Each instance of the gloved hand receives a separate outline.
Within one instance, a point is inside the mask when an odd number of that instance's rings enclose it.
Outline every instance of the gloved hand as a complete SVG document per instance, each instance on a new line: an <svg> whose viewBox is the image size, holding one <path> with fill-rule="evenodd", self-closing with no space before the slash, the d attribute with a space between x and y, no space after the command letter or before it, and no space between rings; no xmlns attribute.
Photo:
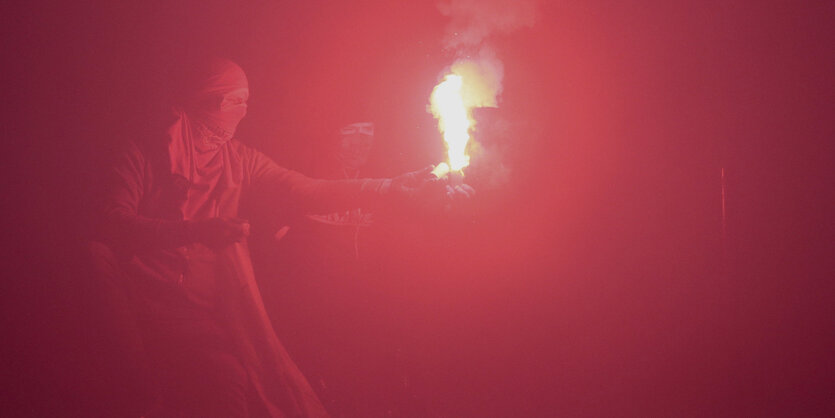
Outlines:
<svg viewBox="0 0 835 418"><path fill-rule="evenodd" d="M397 176L392 179L390 189L394 195L407 199L413 199L427 187L434 186L438 188L440 184L435 176L431 174L433 166L429 166L422 169Z"/></svg>
<svg viewBox="0 0 835 418"><path fill-rule="evenodd" d="M466 200L474 196L475 191L471 186L464 184L453 186L449 185L446 180L437 178L432 172L433 166L429 166L420 170L403 174L392 179L391 186L391 192L399 203L403 204L413 209L435 210L443 208L448 210L454 203Z"/></svg>
<svg viewBox="0 0 835 418"><path fill-rule="evenodd" d="M474 196L476 192L474 188L466 184L456 185L457 186L446 185L446 193L447 199L451 202L455 202L468 200Z"/></svg>
<svg viewBox="0 0 835 418"><path fill-rule="evenodd" d="M242 219L226 217L217 217L203 220L189 221L186 226L190 241L200 243L213 248L218 248L226 246L236 242L240 242L250 235L250 225L248 221Z"/></svg>

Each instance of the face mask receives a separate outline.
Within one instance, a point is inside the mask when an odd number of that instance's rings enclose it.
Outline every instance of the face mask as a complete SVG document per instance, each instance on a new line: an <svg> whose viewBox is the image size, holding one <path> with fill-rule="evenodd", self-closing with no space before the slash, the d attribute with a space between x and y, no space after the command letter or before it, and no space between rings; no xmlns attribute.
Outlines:
<svg viewBox="0 0 835 418"><path fill-rule="evenodd" d="M193 117L198 126L198 132L205 145L218 146L232 139L239 123L246 114L248 97L249 93L247 88L240 88L222 95L213 97L196 106L197 110L193 111Z"/></svg>
<svg viewBox="0 0 835 418"><path fill-rule="evenodd" d="M367 161L373 145L373 141L374 127L373 123L356 123L347 126L340 130L340 138L338 155L345 169L357 170L363 166Z"/></svg>
<svg viewBox="0 0 835 418"><path fill-rule="evenodd" d="M249 97L248 82L242 68L229 60L217 59L207 63L203 71L192 78L186 104L186 112L194 123L196 136L195 146L207 146L214 148L230 140L234 137L237 126L246 113L246 103Z"/></svg>

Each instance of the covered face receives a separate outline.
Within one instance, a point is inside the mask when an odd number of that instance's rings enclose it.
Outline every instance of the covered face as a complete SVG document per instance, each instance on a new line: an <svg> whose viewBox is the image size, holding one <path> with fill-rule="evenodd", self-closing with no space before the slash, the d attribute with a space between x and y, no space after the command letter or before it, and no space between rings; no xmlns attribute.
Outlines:
<svg viewBox="0 0 835 418"><path fill-rule="evenodd" d="M168 129L168 148L171 173L174 179L183 179L184 188L176 191L183 193L183 219L196 219L209 216L216 210L217 193L236 188L241 184L243 170L240 157L229 144L239 123L246 113L249 93L247 79L242 69L236 64L227 60L215 58L194 66L179 84L181 103L173 109L179 117Z"/></svg>
<svg viewBox="0 0 835 418"><path fill-rule="evenodd" d="M357 170L363 166L367 161L373 144L374 136L374 124L370 122L359 122L347 125L340 130L338 155L340 160L345 168L353 170Z"/></svg>
<svg viewBox="0 0 835 418"><path fill-rule="evenodd" d="M248 81L244 72L241 67L231 61L222 59L213 59L202 74L195 79L192 86L189 90L186 102L186 111L195 123L199 139L195 145L218 146L232 139L239 123L246 114L249 95Z"/></svg>

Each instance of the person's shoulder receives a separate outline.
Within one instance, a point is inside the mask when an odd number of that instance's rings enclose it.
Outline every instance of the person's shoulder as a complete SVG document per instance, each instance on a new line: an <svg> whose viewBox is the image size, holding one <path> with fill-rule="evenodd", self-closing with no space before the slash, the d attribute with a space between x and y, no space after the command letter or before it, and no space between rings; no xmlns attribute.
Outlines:
<svg viewBox="0 0 835 418"><path fill-rule="evenodd" d="M234 151L240 155L243 159L257 158L263 156L263 153L262 153L253 147L245 144L237 139L233 138L230 142L230 145Z"/></svg>
<svg viewBox="0 0 835 418"><path fill-rule="evenodd" d="M134 130L133 134L115 144L111 149L118 154L140 157L144 159L151 159L167 157L168 147L171 138L172 130L180 129L181 115L176 108L169 108L164 111L160 111L149 119L148 123Z"/></svg>
<svg viewBox="0 0 835 418"><path fill-rule="evenodd" d="M251 148L243 143L239 140L235 138L234 138L229 141L229 143L233 150L240 152L245 151L243 152L248 152Z"/></svg>
<svg viewBox="0 0 835 418"><path fill-rule="evenodd" d="M117 146L115 151L119 154L133 159L148 160L152 160L162 155L167 149L163 141L157 138L149 139L130 139Z"/></svg>
<svg viewBox="0 0 835 418"><path fill-rule="evenodd" d="M163 167L169 164L169 141L167 136L157 133L151 133L146 135L126 139L114 144L109 153L113 162L117 165L124 165L126 164L137 167Z"/></svg>
<svg viewBox="0 0 835 418"><path fill-rule="evenodd" d="M139 171L143 171L150 161L149 157L150 153L141 141L133 140L122 140L111 144L101 150L101 156L104 168L109 171L114 170L121 173Z"/></svg>
<svg viewBox="0 0 835 418"><path fill-rule="evenodd" d="M108 154L114 157L134 159L144 159L147 154L149 154L148 144L142 141L134 139L126 139L113 143L111 146L104 149L104 153Z"/></svg>

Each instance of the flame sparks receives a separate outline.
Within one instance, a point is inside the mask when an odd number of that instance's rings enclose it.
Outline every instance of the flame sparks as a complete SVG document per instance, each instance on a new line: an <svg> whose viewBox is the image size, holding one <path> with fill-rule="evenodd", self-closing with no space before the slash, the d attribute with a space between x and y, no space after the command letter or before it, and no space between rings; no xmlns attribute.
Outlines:
<svg viewBox="0 0 835 418"><path fill-rule="evenodd" d="M463 175L462 169L470 165L470 157L467 153L468 144L472 138L470 134L475 130L475 122L472 116L472 109L479 107L497 107L503 71L502 63L489 53L482 51L478 59L466 59L458 60L450 66L449 72L431 93L429 110L439 121L439 130L442 132L447 151L447 162L452 173Z"/></svg>
<svg viewBox="0 0 835 418"><path fill-rule="evenodd" d="M446 144L448 161L451 170L458 171L469 165L470 158L466 153L467 144L470 138L469 132L473 124L470 114L470 108L465 105L462 93L463 77L457 74L449 74L434 88L430 99L432 112L439 120L439 130L443 133L443 137Z"/></svg>

